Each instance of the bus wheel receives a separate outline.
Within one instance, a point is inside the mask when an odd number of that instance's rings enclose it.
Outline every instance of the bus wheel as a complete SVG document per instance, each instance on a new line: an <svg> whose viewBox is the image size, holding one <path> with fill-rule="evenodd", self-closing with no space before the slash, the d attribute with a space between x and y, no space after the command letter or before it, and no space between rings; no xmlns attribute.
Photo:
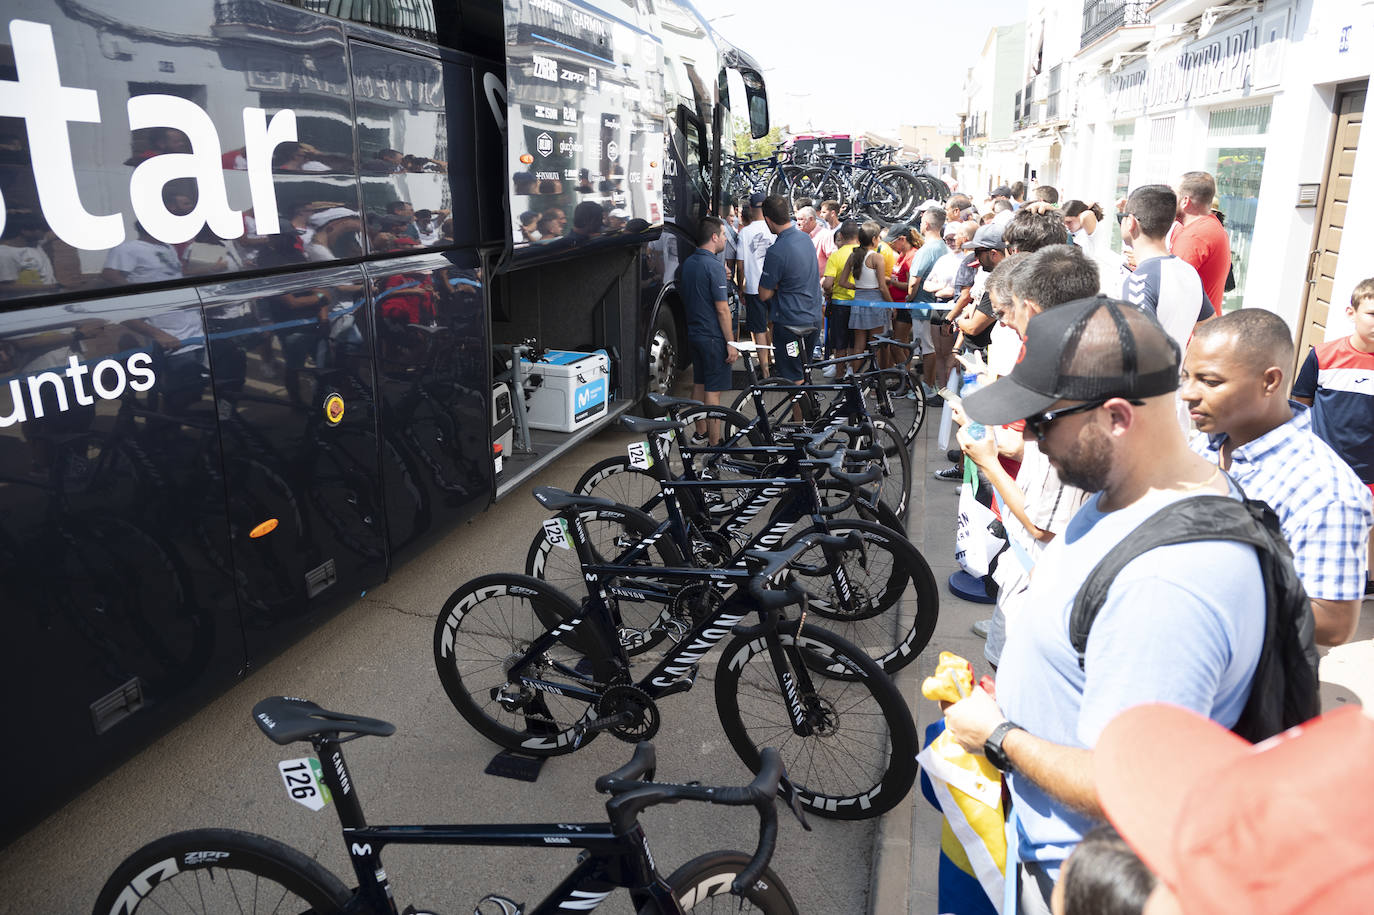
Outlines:
<svg viewBox="0 0 1374 915"><path fill-rule="evenodd" d="M648 392L671 395L678 368L677 362L680 349L676 321L670 309L663 307L659 311L649 343L648 352L649 365L648 374Z"/></svg>

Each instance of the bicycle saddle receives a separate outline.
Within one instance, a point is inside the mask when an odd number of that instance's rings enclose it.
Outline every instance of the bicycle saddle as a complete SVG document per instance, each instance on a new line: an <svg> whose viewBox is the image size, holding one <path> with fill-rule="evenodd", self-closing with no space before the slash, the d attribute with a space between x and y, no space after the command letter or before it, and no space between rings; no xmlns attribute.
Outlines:
<svg viewBox="0 0 1374 915"><path fill-rule="evenodd" d="M691 406L699 407L703 405L701 401L688 398L675 397L654 393L646 394L646 400L658 410L665 411L676 407Z"/></svg>
<svg viewBox="0 0 1374 915"><path fill-rule="evenodd" d="M282 745L323 735L337 735L341 734L389 736L395 732L395 726L385 721L329 711L308 700L288 697L270 697L257 702L252 711L254 721L267 736L276 743Z"/></svg>
<svg viewBox="0 0 1374 915"><path fill-rule="evenodd" d="M677 431L684 428L685 423L677 420L665 419L651 419L629 416L625 416L620 419L623 426L633 432L647 434L669 431Z"/></svg>
<svg viewBox="0 0 1374 915"><path fill-rule="evenodd" d="M617 503L610 499L589 495L581 495L572 493L549 486L539 486L533 490L532 495L544 507L551 510L557 511L567 508L591 508L595 507L610 508L624 508Z"/></svg>

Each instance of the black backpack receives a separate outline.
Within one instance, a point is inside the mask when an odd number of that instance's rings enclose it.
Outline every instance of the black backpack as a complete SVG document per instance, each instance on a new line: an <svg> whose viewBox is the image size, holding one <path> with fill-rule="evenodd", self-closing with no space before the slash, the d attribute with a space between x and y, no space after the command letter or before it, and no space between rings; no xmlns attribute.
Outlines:
<svg viewBox="0 0 1374 915"><path fill-rule="evenodd" d="M1249 696L1233 732L1255 743L1319 715L1320 709L1314 623L1310 602L1293 566L1291 550L1284 537L1273 509L1266 502L1215 495L1203 495L1182 499L1159 510L1126 537L1091 571L1076 597L1070 621L1070 639L1082 668L1091 627L1118 572L1136 556L1160 546L1207 540L1227 540L1251 544L1256 550L1266 592L1266 629Z"/></svg>

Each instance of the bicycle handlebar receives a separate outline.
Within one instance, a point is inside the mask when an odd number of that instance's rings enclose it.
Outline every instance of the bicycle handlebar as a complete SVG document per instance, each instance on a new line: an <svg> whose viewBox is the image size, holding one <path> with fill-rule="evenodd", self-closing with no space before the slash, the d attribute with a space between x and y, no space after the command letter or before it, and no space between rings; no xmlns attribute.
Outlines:
<svg viewBox="0 0 1374 915"><path fill-rule="evenodd" d="M811 830L786 775L779 752L770 746L762 750L760 769L748 786L713 787L696 784L666 784L640 780L640 775L652 779L656 758L654 746L646 741L637 744L631 759L626 765L597 779L595 785L597 792L615 795L606 805L613 824L619 830L628 828L642 811L658 804L692 800L727 806L754 806L760 818L759 837L754 854L732 883L731 892L739 896L760 877L776 849L777 819L775 800L781 787L792 810L806 830Z"/></svg>

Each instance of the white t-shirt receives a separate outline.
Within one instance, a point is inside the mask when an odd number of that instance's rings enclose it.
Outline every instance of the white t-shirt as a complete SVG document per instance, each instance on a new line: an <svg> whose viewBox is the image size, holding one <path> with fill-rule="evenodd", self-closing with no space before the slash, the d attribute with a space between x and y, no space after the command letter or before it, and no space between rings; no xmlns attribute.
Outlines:
<svg viewBox="0 0 1374 915"><path fill-rule="evenodd" d="M743 264L745 280L745 293L757 296L765 256L776 238L769 229L766 222L761 218L740 229L738 247L739 257Z"/></svg>
<svg viewBox="0 0 1374 915"><path fill-rule="evenodd" d="M15 283L19 285L54 285L55 277L50 260L42 249L35 247L16 247L8 245L0 245L0 282Z"/></svg>
<svg viewBox="0 0 1374 915"><path fill-rule="evenodd" d="M178 279L183 276L182 265L175 250L167 244L135 238L117 245L108 252L104 265L105 269L113 269L123 273L130 283L144 283Z"/></svg>
<svg viewBox="0 0 1374 915"><path fill-rule="evenodd" d="M1111 233L1104 221L1099 221L1095 230L1091 235L1082 227L1073 233L1073 239L1097 265L1100 279L1099 290L1108 292L1114 288L1114 280L1119 275L1122 262L1122 258L1111 249Z"/></svg>
<svg viewBox="0 0 1374 915"><path fill-rule="evenodd" d="M1018 332L998 321L992 329L987 361L990 371L999 378L1010 374L1021 352L1022 340Z"/></svg>
<svg viewBox="0 0 1374 915"><path fill-rule="evenodd" d="M927 286L937 289L951 286L960 264L965 256L964 252L953 250L939 258L932 267L927 277Z"/></svg>

